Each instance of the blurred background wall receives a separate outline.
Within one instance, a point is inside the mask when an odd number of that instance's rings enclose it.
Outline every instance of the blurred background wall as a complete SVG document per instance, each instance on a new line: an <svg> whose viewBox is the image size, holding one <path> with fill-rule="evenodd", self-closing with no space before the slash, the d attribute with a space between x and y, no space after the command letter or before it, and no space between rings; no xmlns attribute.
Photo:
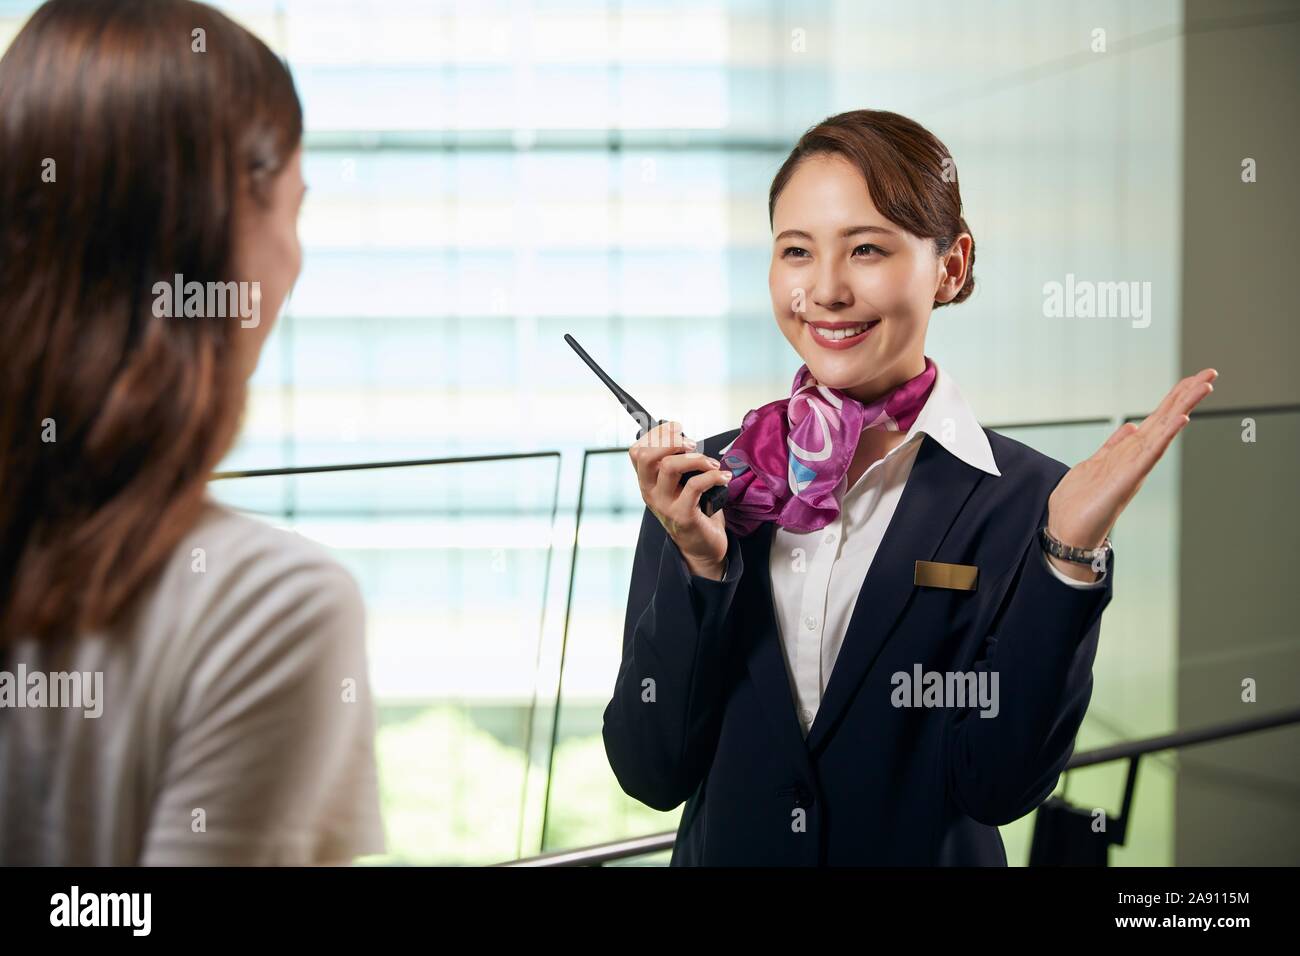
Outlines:
<svg viewBox="0 0 1300 956"><path fill-rule="evenodd" d="M1226 6L1209 0L1188 0L1186 18L1183 287L1180 351L1186 369L1215 365L1227 387L1211 396L1210 409L1251 408L1246 414L1216 416L1188 431L1180 476L1179 627L1177 701L1179 723L1187 725L1240 718L1300 703L1300 588L1296 587L1300 475L1300 379L1294 370L1300 343L1293 286L1295 234L1300 201L1295 165L1300 147L1300 3L1256 0ZM1294 865L1300 861L1300 730L1292 728L1188 750L1181 760L1175 807L1175 855L1179 864ZM1255 685L1254 700L1243 700L1243 681Z"/></svg>
<svg viewBox="0 0 1300 956"><path fill-rule="evenodd" d="M959 3L739 0L234 0L217 4L288 57L306 107L304 272L257 370L244 435L223 467L230 472L447 457L505 456L462 463L228 478L212 484L218 497L327 543L356 574L366 594L391 862L484 862L674 828L678 813L656 813L623 796L607 765L599 730L619 660L627 582L642 507L625 451L637 429L561 340L569 331L650 410L701 437L737 426L747 410L786 394L799 361L776 328L768 300L767 185L801 131L833 112L864 107L900 111L930 128L952 151L977 249L975 296L933 315L927 351L956 378L981 421L1070 464L1088 456L1125 416L1146 414L1180 376L1210 364L1223 373L1209 406L1294 401L1295 331L1278 282L1286 253L1287 147L1295 134L1296 4L1258 4L1263 21L1242 28L1237 4L1170 0L975 0ZM1118 588L1105 620L1091 708L1078 751L1236 716L1237 672L1270 671L1268 707L1295 701L1294 597L1256 591L1247 545L1224 502L1225 479L1249 489L1260 521L1279 526L1278 558L1297 529L1295 510L1277 514L1297 448L1295 412L1274 416L1254 447L1210 421L1194 421L1153 473L1115 531ZM1111 855L1115 864L1252 861L1279 854L1275 829L1296 817L1295 770L1274 767L1296 736L1223 743L1194 784L1173 755L1144 760L1126 846ZM1047 283L1136 283L1146 310L1095 318L1052 316L1044 303ZM1118 812L1125 768L1117 765L1069 774L1062 788L1073 803ZM1241 808L1230 850L1206 833L1222 800ZM1237 633L1246 618L1217 585L1230 576L1259 609L1247 638ZM1025 862L1031 820L1002 828L1012 863ZM0 45L36 5L0 0ZM1214 565L1188 549L1209 533L1229 542ZM1247 188L1236 174L1241 155L1260 157L1261 181Z"/></svg>

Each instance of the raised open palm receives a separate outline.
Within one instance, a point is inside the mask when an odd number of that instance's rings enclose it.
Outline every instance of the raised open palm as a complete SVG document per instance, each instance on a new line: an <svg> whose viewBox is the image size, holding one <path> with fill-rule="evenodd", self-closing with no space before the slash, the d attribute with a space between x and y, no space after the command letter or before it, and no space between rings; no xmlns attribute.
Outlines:
<svg viewBox="0 0 1300 956"><path fill-rule="evenodd" d="M1064 543L1082 548L1094 548L1101 544L1175 436L1188 423L1190 411L1212 391L1217 371L1209 367L1181 381L1170 390L1157 408L1139 424L1128 422L1115 431L1092 456L1073 467L1059 482L1049 498L1049 532Z"/></svg>

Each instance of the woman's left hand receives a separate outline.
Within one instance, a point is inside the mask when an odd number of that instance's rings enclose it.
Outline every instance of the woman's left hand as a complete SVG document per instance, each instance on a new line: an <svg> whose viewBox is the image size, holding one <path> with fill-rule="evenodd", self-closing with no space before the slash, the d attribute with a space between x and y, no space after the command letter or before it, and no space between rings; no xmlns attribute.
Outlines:
<svg viewBox="0 0 1300 956"><path fill-rule="evenodd" d="M1181 381L1169 391L1157 409L1140 424L1127 422L1114 432L1092 456L1073 467L1060 481L1049 498L1048 530L1057 539L1068 545L1089 549L1099 546L1178 432L1190 421L1188 413L1213 390L1212 382L1217 376L1217 370L1208 368ZM1084 565L1073 565L1078 569L1093 575Z"/></svg>

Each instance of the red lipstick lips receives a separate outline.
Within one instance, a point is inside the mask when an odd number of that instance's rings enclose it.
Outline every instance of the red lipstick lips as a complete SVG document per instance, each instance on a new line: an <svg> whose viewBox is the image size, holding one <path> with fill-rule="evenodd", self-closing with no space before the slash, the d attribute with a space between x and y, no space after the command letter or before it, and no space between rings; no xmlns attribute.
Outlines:
<svg viewBox="0 0 1300 956"><path fill-rule="evenodd" d="M819 346L833 350L845 350L856 346L866 339L879 324L881 320L876 320L866 323L852 323L848 322L836 323L804 320L809 329L809 334ZM849 336L838 338L829 338L815 330L857 329L864 328L861 332Z"/></svg>

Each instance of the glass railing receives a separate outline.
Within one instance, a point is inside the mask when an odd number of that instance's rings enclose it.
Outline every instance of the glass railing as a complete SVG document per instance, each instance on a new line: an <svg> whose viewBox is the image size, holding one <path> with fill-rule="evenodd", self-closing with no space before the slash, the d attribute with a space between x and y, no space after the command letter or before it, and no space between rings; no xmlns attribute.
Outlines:
<svg viewBox="0 0 1300 956"><path fill-rule="evenodd" d="M553 767L548 777L548 799L542 850L578 846L675 827L681 809L661 813L625 795L610 770L601 732L603 713L612 693L621 658L623 627L633 558L644 506L626 448L587 450L583 456L577 510L576 532L563 643L564 651Z"/></svg>
<svg viewBox="0 0 1300 956"><path fill-rule="evenodd" d="M1034 814L1034 831L1030 866L1085 866L1112 865L1114 853L1125 846L1131 829L1133 804L1142 765L1158 757L1169 757L1231 743L1257 746L1272 739L1292 746L1300 724L1300 706L1247 718L1072 754L1066 772L1118 765L1124 769L1124 785L1117 810L1076 803L1055 795ZM677 835L671 830L587 846L553 851L497 864L506 867L566 867L662 865L670 854ZM1081 818L1089 835L1087 843L1079 839L1078 823ZM1284 737L1279 731L1291 731L1291 738Z"/></svg>
<svg viewBox="0 0 1300 956"><path fill-rule="evenodd" d="M1293 489L1300 486L1300 415L1294 406L1197 413L1158 463L1112 532L1117 562L1117 588L1104 620L1089 711L1076 740L1076 753L1260 713L1243 706L1237 686L1209 688L1234 622L1246 618L1237 602L1274 613L1287 559L1283 550L1300 532ZM675 828L682 809L660 814L625 796L603 758L602 717L619 665L626 595L642 506L624 448L588 452L583 473L583 495L558 723L568 758L557 762L547 782L551 797L543 851L551 852L645 836ZM1141 786L1135 789L1125 843L1110 853L1113 865L1172 865L1176 855L1176 799L1186 793L1187 772L1178 777L1178 756L1166 751L1144 760ZM1205 589L1206 613L1218 612L1217 625L1179 620L1180 582L1188 575L1180 557L1179 528L1198 527L1197 538L1220 542L1217 560L1233 564L1232 587L1224 591ZM1091 455L1121 422L1139 417L990 427L1070 465ZM1058 789L1072 802L1115 809L1125 789L1127 767L1120 761L1067 773ZM1251 637L1260 654L1244 656L1243 674L1268 667L1273 654L1288 653L1288 667L1295 667L1298 643L1282 618L1264 622L1264 633ZM1010 861L1027 861L1034 820L1033 814L1001 828ZM1221 784L1243 751L1200 747L1192 759ZM1269 533L1277 559L1271 575L1252 576L1244 557ZM1276 686L1265 710L1300 704L1300 690L1293 683L1280 692ZM1260 738L1259 747L1294 747L1296 731ZM663 851L611 862L662 865L669 855ZM1205 657L1188 655L1188 633L1203 634ZM1241 436L1249 417L1268 441L1248 443ZM1244 508L1252 513L1245 527L1233 517ZM1199 474L1214 475L1213 483L1197 481Z"/></svg>
<svg viewBox="0 0 1300 956"><path fill-rule="evenodd" d="M1181 444L1175 440L1125 510L1111 535L1116 552L1116 591L1105 614L1093 672L1093 689L1088 712L1076 739L1075 751L1085 751L1117 742L1168 733L1176 728L1177 484ZM1134 824L1125 843L1110 854L1114 865L1171 865L1174 783L1168 755L1159 755L1145 761L1143 779L1132 809ZM1071 466L1089 457L1122 422L1107 421L1048 426L1007 427L994 429ZM1092 799L1090 806L1115 807L1123 790L1125 767L1115 763L1065 777L1068 799ZM1009 860L1022 863L1028 859L1034 819L1032 814L1000 828Z"/></svg>
<svg viewBox="0 0 1300 956"><path fill-rule="evenodd" d="M489 863L672 831L682 811L660 813L624 795L609 767L601 734L602 717L619 667L627 591L643 506L624 448L588 449L566 471L560 452L234 473L211 485L219 500L324 543L354 573L367 601L370 662L380 722L378 752L390 853L377 863ZM1092 701L1074 749L1081 753L1300 704L1300 688L1271 679L1296 662L1286 550L1300 530L1291 490L1300 485L1300 415L1295 407L1197 413L1146 481L1114 530L1118 577L1095 662ZM1180 815L1203 788L1224 787L1243 751L1204 745L1184 764L1173 751L1148 756L1131 805L1125 844L1111 851L1115 865L1168 865L1175 861ZM1059 460L1075 463L1094 452L1119 421L1091 420L992 427ZM1128 772L1121 761L1071 771L1058 789L1073 803L1117 810ZM1202 588L1203 575L1180 552L1179 529L1216 544L1215 588ZM1033 815L1002 828L1009 860L1028 860ZM1243 703L1240 680L1255 674L1267 696L1258 712ZM1259 737L1285 767L1295 731ZM636 865L667 863L662 850L609 862ZM1243 441L1243 418L1253 421L1259 441Z"/></svg>
<svg viewBox="0 0 1300 956"><path fill-rule="evenodd" d="M215 479L210 490L219 501L324 544L356 577L366 602L369 663L378 718L377 757L389 854L373 861L400 863L484 863L531 851L523 830L529 793L543 783L529 772L540 765L525 758L551 729L536 727L539 669L558 500L560 453L536 454L236 473Z"/></svg>

